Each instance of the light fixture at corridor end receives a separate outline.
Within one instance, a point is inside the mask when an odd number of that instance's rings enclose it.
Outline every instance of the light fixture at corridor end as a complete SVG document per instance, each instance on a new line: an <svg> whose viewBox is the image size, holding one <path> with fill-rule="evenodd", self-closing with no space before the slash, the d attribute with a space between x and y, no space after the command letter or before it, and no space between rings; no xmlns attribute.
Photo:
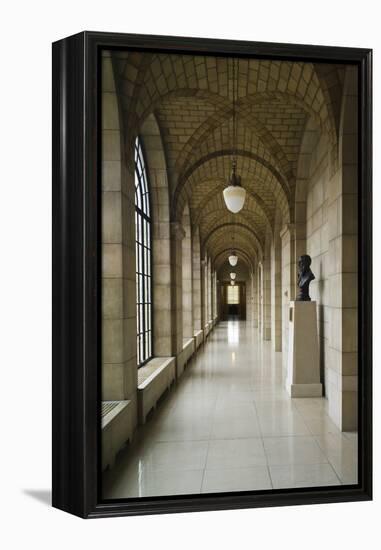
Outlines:
<svg viewBox="0 0 381 550"><path fill-rule="evenodd" d="M230 274L230 278L233 280L237 279L236 278L236 274L235 272L231 272Z"/></svg>
<svg viewBox="0 0 381 550"><path fill-rule="evenodd" d="M235 285L235 281L233 280L231 280L230 283L233 287Z"/></svg>
<svg viewBox="0 0 381 550"><path fill-rule="evenodd" d="M236 251L232 251L231 255L228 258L230 265L234 267L235 266L236 266L238 261L238 257L235 252Z"/></svg>
<svg viewBox="0 0 381 550"><path fill-rule="evenodd" d="M236 160L234 159L232 163L232 170L229 181L229 186L223 190L223 194L225 203L229 211L233 213L238 213L243 207L245 200L246 195L246 191L241 185L241 177L236 174Z"/></svg>

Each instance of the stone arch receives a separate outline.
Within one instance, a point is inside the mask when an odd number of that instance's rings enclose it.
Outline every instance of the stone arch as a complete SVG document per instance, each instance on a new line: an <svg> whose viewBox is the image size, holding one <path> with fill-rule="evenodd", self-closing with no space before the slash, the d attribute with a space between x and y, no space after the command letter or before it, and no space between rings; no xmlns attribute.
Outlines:
<svg viewBox="0 0 381 550"><path fill-rule="evenodd" d="M207 90L201 90L197 88L182 88L180 87L175 89L168 91L162 95L156 97L156 99L151 99L149 104L142 110L139 116L139 120L142 121L159 107L160 103L172 98L191 98L195 100L200 99L208 101L212 106L221 106L221 107L229 105L229 102L217 93L214 93Z"/></svg>
<svg viewBox="0 0 381 550"><path fill-rule="evenodd" d="M176 219L178 209L181 205L184 199L182 198L183 192L187 185L191 185L191 181L195 176L197 170L206 166L211 161L225 157L230 159L230 158L233 153L233 149L225 149L227 150L215 151L206 156L201 158L182 175L177 184L172 203L172 215L173 219ZM282 197L285 209L289 208L289 203L290 193L287 182L268 162L263 160L253 153L249 151L239 149L237 152L237 158L242 157L258 163L266 173L267 171L273 179L275 187L280 197Z"/></svg>
<svg viewBox="0 0 381 550"><path fill-rule="evenodd" d="M287 180L287 176L291 174L289 163L286 156L264 124L254 117L250 109L245 100L241 100L236 106L237 112L237 117L239 126L249 127L251 131L263 145L271 157L272 163L267 163L270 165L278 164L281 168L281 177ZM192 164L191 160L195 151L199 150L202 144L207 141L214 131L228 121L232 116L233 111L231 106L228 102L224 107L207 119L196 129L194 133L184 146L180 154L176 163L177 172L180 179L183 173L187 172Z"/></svg>
<svg viewBox="0 0 381 550"><path fill-rule="evenodd" d="M270 211L268 207L261 197L256 193L255 193L250 190L246 190L247 196L251 197L265 220L269 227L271 227L271 215ZM219 186L212 189L205 197L198 206L194 218L195 223L199 223L200 220L203 214L204 209L209 205L211 200L215 197L218 192L221 192L221 188Z"/></svg>
<svg viewBox="0 0 381 550"><path fill-rule="evenodd" d="M306 253L307 204L307 197L308 193L312 160L320 140L328 144L327 138L323 136L319 128L315 125L314 121L311 117L307 122L301 144L297 167L296 181L294 194L292 218L293 228L292 237L293 255L294 261L292 265L292 278L295 285L297 274L297 258Z"/></svg>
<svg viewBox="0 0 381 550"><path fill-rule="evenodd" d="M331 64L317 63L315 65L315 69L321 88L327 108L330 121L331 121L330 134L334 135L334 140L331 142L338 145L340 120L340 108L342 97L342 85L339 73L343 71L343 68Z"/></svg>
<svg viewBox="0 0 381 550"><path fill-rule="evenodd" d="M202 241L202 248L207 247L208 242L213 235L218 231L224 228L233 227L235 229L239 229L245 231L250 237L254 242L258 250L262 253L262 245L254 231L249 227L243 224L239 223L224 223L214 227L212 231L207 235L206 235Z"/></svg>
<svg viewBox="0 0 381 550"><path fill-rule="evenodd" d="M228 256L231 251L231 248L226 248L218 252L214 258L214 260L216 267L217 271L218 271L223 263L227 261ZM236 252L239 254L239 258L243 259L243 260L251 272L252 270L253 272L254 266L252 259L248 256L246 252L240 248L235 248ZM222 255L226 255L226 259L222 259Z"/></svg>

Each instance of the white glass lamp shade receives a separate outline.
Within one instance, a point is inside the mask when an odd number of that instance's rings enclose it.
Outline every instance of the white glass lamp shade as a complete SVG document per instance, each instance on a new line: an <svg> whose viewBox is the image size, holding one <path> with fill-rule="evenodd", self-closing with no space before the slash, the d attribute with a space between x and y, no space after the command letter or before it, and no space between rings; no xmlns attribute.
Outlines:
<svg viewBox="0 0 381 550"><path fill-rule="evenodd" d="M233 286L235 285L235 281L233 280L229 282L231 283L230 284Z"/></svg>
<svg viewBox="0 0 381 550"><path fill-rule="evenodd" d="M234 213L238 213L243 207L245 201L246 191L244 188L238 185L230 185L223 190L224 200L228 210Z"/></svg>
<svg viewBox="0 0 381 550"><path fill-rule="evenodd" d="M233 280L237 279L236 278L236 273L232 272L230 274L230 278Z"/></svg>
<svg viewBox="0 0 381 550"><path fill-rule="evenodd" d="M235 266L237 265L238 260L238 256L233 252L228 258L230 265L234 267Z"/></svg>

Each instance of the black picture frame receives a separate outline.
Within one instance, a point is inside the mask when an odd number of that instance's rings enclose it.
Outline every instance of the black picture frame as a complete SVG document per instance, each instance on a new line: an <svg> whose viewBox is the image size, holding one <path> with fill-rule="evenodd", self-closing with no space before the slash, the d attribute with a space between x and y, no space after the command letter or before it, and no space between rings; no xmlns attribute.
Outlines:
<svg viewBox="0 0 381 550"><path fill-rule="evenodd" d="M372 499L372 50L367 49L301 45L95 32L83 32L53 43L53 344L53 506L84 518L290 505L368 500ZM100 327L100 191L98 163L100 158L98 85L100 50L134 48L144 51L220 55L253 56L258 58L356 64L359 69L360 108L359 113L359 324L359 484L336 487L295 489L150 498L127 502L117 501L102 503L99 499L99 421L100 385L98 376L101 346Z"/></svg>

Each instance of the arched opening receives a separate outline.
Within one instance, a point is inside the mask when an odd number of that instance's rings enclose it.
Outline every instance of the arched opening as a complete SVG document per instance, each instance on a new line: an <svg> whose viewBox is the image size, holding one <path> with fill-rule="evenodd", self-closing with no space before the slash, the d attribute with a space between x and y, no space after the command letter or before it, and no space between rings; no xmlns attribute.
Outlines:
<svg viewBox="0 0 381 550"><path fill-rule="evenodd" d="M220 292L219 296L220 302L220 317L222 321L235 320L245 321L249 317L250 297L251 299L250 279L251 281L249 270L245 262L241 260L234 268L225 261L218 271L217 275L220 285ZM234 279L230 276L233 274ZM231 284L232 280L234 284Z"/></svg>
<svg viewBox="0 0 381 550"><path fill-rule="evenodd" d="M151 359L153 355L152 316L153 318L152 297L152 252L151 211L149 185L145 161L141 143L139 138L135 138L135 218L136 262L136 305L137 337L137 364L140 368Z"/></svg>

